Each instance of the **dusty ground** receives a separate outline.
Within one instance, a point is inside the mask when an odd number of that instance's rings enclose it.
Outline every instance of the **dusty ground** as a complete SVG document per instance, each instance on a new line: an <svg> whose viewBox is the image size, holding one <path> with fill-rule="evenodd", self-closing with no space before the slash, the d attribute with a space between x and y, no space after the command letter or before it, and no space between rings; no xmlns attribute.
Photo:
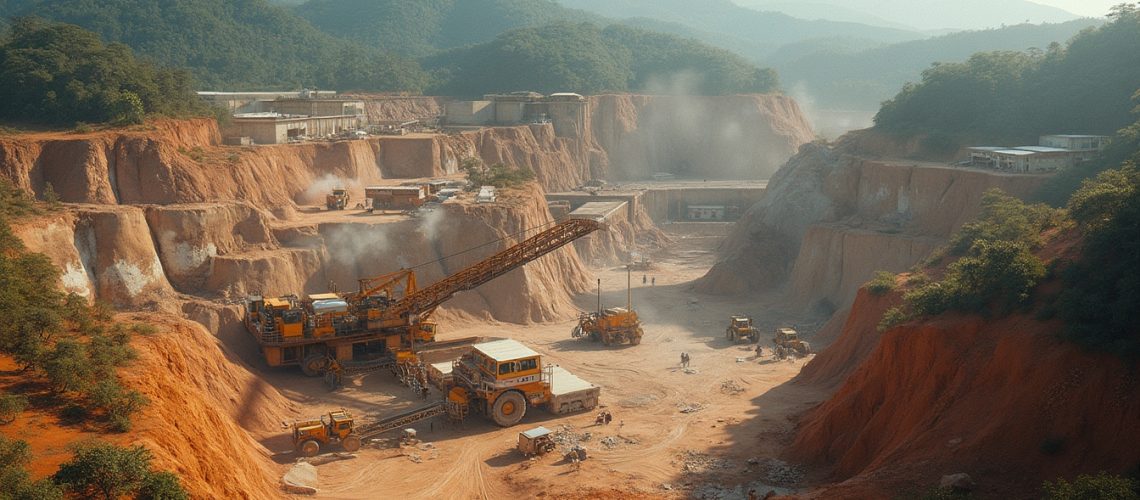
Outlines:
<svg viewBox="0 0 1140 500"><path fill-rule="evenodd" d="M745 299L700 295L687 291L689 283L707 271L727 227L718 224L678 224L666 228L677 237L674 245L655 256L655 269L634 276L633 301L647 332L641 345L611 348L570 338L573 322L530 326L499 324L448 325L440 340L472 336L510 337L524 342L577 375L602 387L602 403L615 417L610 426L593 426L595 411L558 418L532 407L522 425L505 430L475 416L458 429L442 418L416 425L424 444L402 449L387 441L362 450L355 459L319 465L319 498L373 498L378 495L403 498L502 498L516 495L562 497L690 496L707 492L706 484L736 485L766 479L764 458L772 458L792 439L792 417L821 400L823 395L788 389L784 384L797 373L805 361L775 362L768 356L757 358L749 344L732 345L722 338L728 315L743 312L752 314L767 333L775 323L803 321L782 314L774 296ZM270 383L317 414L344 406L358 415L385 415L423 403L385 372L359 377L337 392L329 392L318 379L307 379L291 371L272 371L265 374ZM513 450L519 432L538 425L590 435L583 443L592 455L576 473L557 453L529 461ZM626 272L621 269L599 270L605 305L625 303ZM286 433L258 436L285 470L294 460ZM691 373L680 370L679 359L682 350L692 355ZM580 309L595 308L596 296L587 294L577 298ZM656 286L641 283L641 275L656 279ZM782 485L795 487L785 476Z"/></svg>

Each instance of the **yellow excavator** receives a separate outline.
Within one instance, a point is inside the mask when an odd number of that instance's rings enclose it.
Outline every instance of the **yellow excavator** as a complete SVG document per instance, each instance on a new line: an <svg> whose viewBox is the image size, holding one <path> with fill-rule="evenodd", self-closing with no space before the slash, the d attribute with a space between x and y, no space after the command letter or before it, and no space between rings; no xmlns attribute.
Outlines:
<svg viewBox="0 0 1140 500"><path fill-rule="evenodd" d="M430 318L435 309L457 293L477 287L603 227L602 220L571 218L560 221L542 232L422 289L418 288L414 271L406 269L381 276L359 280L359 288L357 292L314 294L303 298L293 295L278 297L251 296L246 299L244 321L247 330L259 344L268 366L299 366L305 375L316 376L324 374L335 361L342 367L368 361L374 366L404 367L418 363L415 351L435 341L436 325Z"/></svg>

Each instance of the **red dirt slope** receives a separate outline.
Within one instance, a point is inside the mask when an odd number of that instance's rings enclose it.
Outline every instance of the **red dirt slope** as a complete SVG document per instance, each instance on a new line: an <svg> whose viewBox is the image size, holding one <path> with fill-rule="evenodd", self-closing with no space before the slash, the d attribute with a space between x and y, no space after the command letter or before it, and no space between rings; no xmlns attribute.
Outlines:
<svg viewBox="0 0 1140 500"><path fill-rule="evenodd" d="M876 348L832 398L805 416L789 455L800 461L830 467L838 484L813 493L822 497L839 494L876 497L917 485L935 485L942 474L966 472L978 480L980 496L998 498L1035 497L1041 481L1085 471L1126 471L1140 464L1140 390L1135 367L1107 354L1088 354L1055 336L1061 326L1019 315L991 322L977 317L951 316L920 324L903 325L884 333ZM801 377L808 382L826 382L825 371L836 375L835 361L822 354ZM865 319L852 321L832 350L863 343L858 337L868 336ZM861 296L851 317L879 308ZM859 348L847 348L857 361ZM1048 452L1049 444L1059 445L1060 451Z"/></svg>

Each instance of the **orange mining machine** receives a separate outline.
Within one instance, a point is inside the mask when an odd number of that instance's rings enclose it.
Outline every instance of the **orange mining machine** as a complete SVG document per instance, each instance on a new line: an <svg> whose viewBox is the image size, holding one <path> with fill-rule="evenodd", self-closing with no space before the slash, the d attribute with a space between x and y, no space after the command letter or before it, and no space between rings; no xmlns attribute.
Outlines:
<svg viewBox="0 0 1140 500"><path fill-rule="evenodd" d="M603 227L601 220L574 218L560 221L544 231L422 289L418 288L414 270L402 270L381 276L359 280L359 288L357 292L315 294L302 298L295 295L276 297L249 296L246 301L244 319L245 327L258 343L268 366L299 366L306 375L319 376L331 369L371 363L370 367L391 366L399 373L412 372L408 367L419 363L416 352L435 342L436 326L430 319L434 310L457 293L475 288Z"/></svg>

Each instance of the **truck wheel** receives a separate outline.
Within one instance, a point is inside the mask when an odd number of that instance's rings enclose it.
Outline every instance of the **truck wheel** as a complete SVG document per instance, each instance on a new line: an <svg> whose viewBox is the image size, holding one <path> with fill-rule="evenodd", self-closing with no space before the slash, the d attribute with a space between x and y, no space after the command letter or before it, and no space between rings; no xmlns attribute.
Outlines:
<svg viewBox="0 0 1140 500"><path fill-rule="evenodd" d="M494 402L492 416L495 423L503 427L509 427L514 425L521 421L526 411L526 403L523 397L520 393L512 391L503 394Z"/></svg>
<svg viewBox="0 0 1140 500"><path fill-rule="evenodd" d="M302 360L301 369L306 376L314 377L322 374L327 366L328 360L324 354L311 354Z"/></svg>
<svg viewBox="0 0 1140 500"><path fill-rule="evenodd" d="M313 440L307 440L302 442L298 449L299 453L303 456L307 457L311 457L317 455L320 450L320 445L317 441Z"/></svg>
<svg viewBox="0 0 1140 500"><path fill-rule="evenodd" d="M346 451L350 452L354 452L360 449L361 445L361 440L359 436L355 435L348 435L342 442L342 448Z"/></svg>

